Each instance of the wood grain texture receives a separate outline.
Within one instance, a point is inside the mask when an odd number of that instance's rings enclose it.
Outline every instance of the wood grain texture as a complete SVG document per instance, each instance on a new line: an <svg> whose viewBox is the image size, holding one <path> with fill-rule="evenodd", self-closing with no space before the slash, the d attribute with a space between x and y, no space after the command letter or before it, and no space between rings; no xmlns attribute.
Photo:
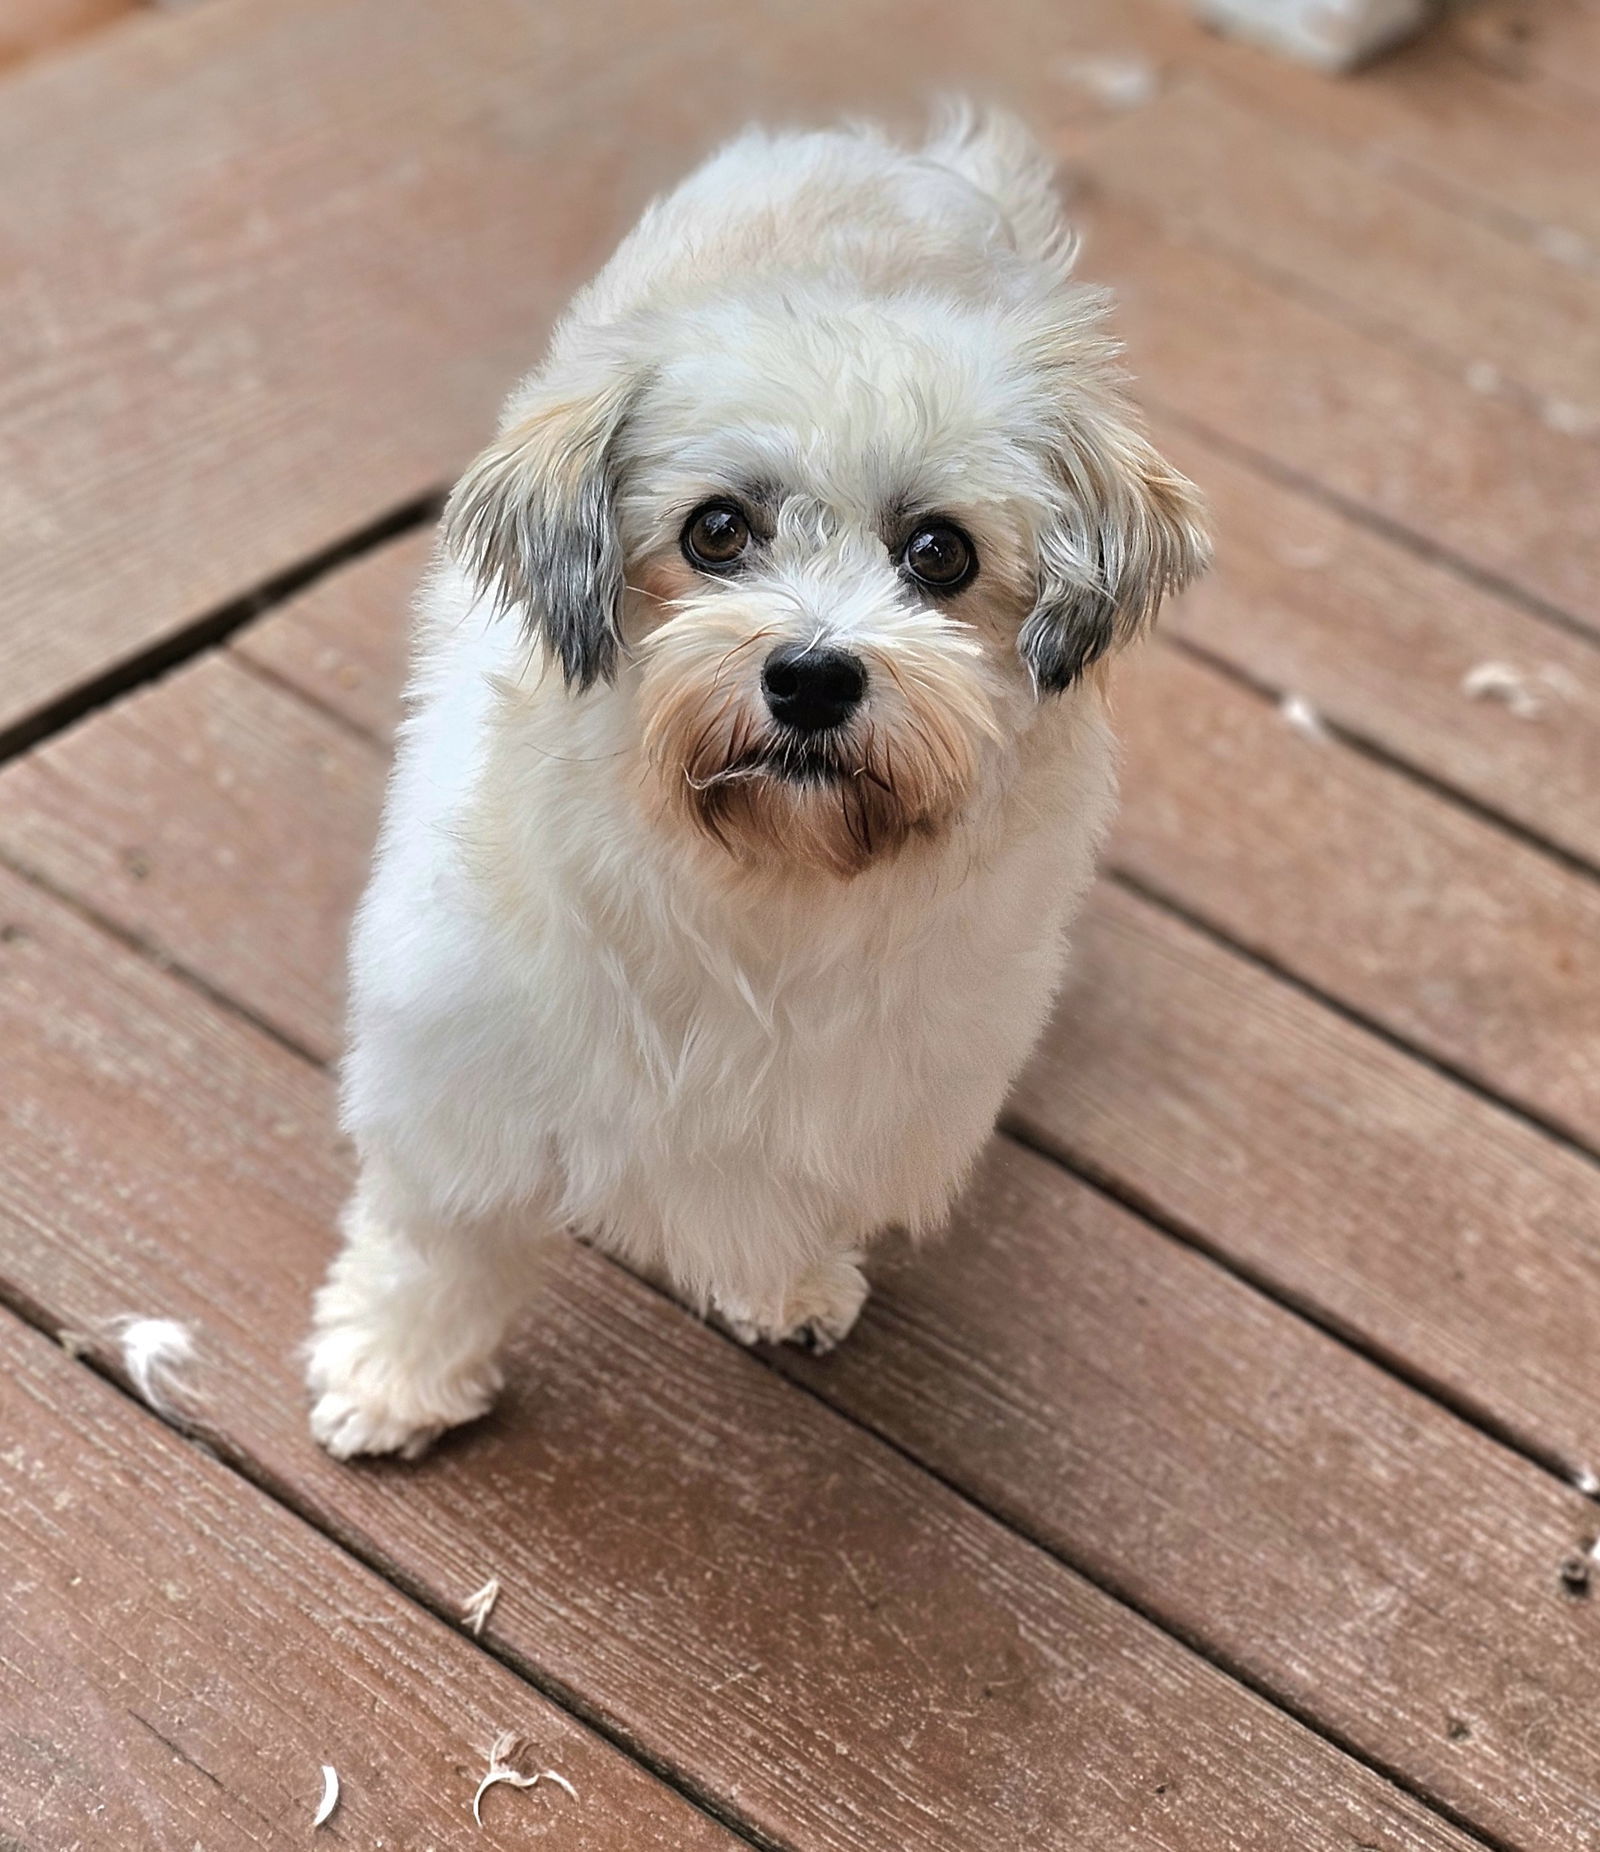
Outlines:
<svg viewBox="0 0 1600 1852"><path fill-rule="evenodd" d="M1600 1168L1458 1088L1146 902L1106 882L1081 926L1058 1017L1014 1097L1010 1116L1026 1136L1115 1184L1287 1299L1343 1330L1576 1475L1600 1472L1600 1408L1582 1391L1600 1312Z"/></svg>
<svg viewBox="0 0 1600 1852"><path fill-rule="evenodd" d="M304 1441L292 1352L340 1182L321 1077L33 891L3 883L8 1139L0 1149L0 1267L18 1298L58 1323L175 1310L201 1327L214 1437L406 1584L443 1601L494 1569L508 1580L494 1641L780 1843L823 1847L1457 1847L1461 1837L590 1255L563 1256L502 1415L416 1473L335 1470ZM1074 24L1027 4L908 36L903 7L874 7L842 62L835 17L785 18L728 58L722 16L669 19L666 52L621 0L582 18L479 0L451 9L279 1L173 23L26 96L44 181L0 235L36 264L17 294L0 531L14 538L24 708L448 474L561 295L650 183L736 108L912 82L952 45L1037 99ZM1594 1615L1558 1585L1592 1507L1055 1169L1002 1145L979 1178L955 1243L897 1270L854 1345L811 1386L1518 1852L1577 1852L1595 1839L1596 1750L1581 1724ZM1487 1419L1574 1465L1596 1458L1586 1382L1596 1301L1593 1170L1150 907L1113 891L1091 920L1085 982L1019 1101L1019 1124ZM1252 696L1169 654L1127 701L1143 746L1129 829L1133 871L1313 982L1590 1135L1593 1029L1570 958L1593 938L1585 884L1340 747L1315 755ZM228 652L107 712L18 768L3 787L6 852L322 1056L336 1041L338 921L357 879L382 767L368 743L396 698L395 605L423 541L331 577ZM1229 256L1172 246L1133 124L1119 138L1091 259L1132 286L1125 325L1158 400L1593 622L1592 462L1518 405L1467 400L1431 357L1302 300L1324 246L1290 236L1305 154L1206 232ZM1448 286L1489 247L1400 202L1386 181L1322 234L1355 240L1358 208L1390 211L1384 313L1408 306L1448 342L1553 329L1544 367L1569 367L1584 335L1504 289L1450 323L1393 228L1424 226ZM1569 729L1503 767L1478 709L1455 742L1437 690L1411 751L1514 814L1554 816L1584 784L1593 731ZM1235 50L1183 54L1229 82L1150 118L1174 160L1215 110L1236 152L1276 145L1281 98ZM1353 715L1404 742L1403 690L1358 627L1344 668L1301 622L1259 680L1308 664ZM1560 208L1551 100L1480 110L1479 142L1512 166L1511 126L1539 121L1510 190ZM1238 471L1256 626L1301 600L1273 573L1271 500ZM1356 135L1374 93L1322 85L1306 106L1312 135ZM1396 157L1395 186L1423 187L1459 125L1442 110ZM1253 228L1278 239L1289 295L1242 251ZM1465 224L1506 199L1467 175L1449 196ZM1444 662L1459 637L1441 591L1422 619ZM51 128L65 100L99 125L69 150ZM1385 545L1369 540L1366 615L1376 633ZM95 185L109 147L136 182L124 196ZM1413 124L1449 92L1423 86L1394 107ZM1577 121L1561 150L1583 172L1593 132ZM535 186L559 147L582 180ZM1492 628L1504 609L1477 592L1464 624Z"/></svg>
<svg viewBox="0 0 1600 1852"><path fill-rule="evenodd" d="M1600 632L1600 538L1585 513L1600 493L1600 446L1554 430L1519 405L1474 394L1427 363L1297 297L1289 296L1213 252L1171 242L1128 201L1104 200L1081 213L1089 240L1081 270L1118 291L1117 326L1135 359L1142 389L1160 409L1227 436L1289 476L1305 479L1553 606Z"/></svg>
<svg viewBox="0 0 1600 1852"><path fill-rule="evenodd" d="M1083 117L1115 113L1082 75L1085 59L1134 56L1146 60L1158 90L1200 73L1240 102L1305 138L1348 147L1379 172L1459 213L1517 236L1586 261L1600 245L1600 203L1592 178L1600 169L1600 125L1587 94L1589 71L1580 85L1515 82L1434 30L1347 80L1333 80L1274 54L1205 31L1190 11L1159 0L1076 0L1058 16L1054 55L1046 54L1039 76L1053 86L1058 115ZM1566 12L1565 0L1537 1L1541 17ZM1574 38L1592 35L1574 25Z"/></svg>
<svg viewBox="0 0 1600 1852"><path fill-rule="evenodd" d="M1458 212L1377 168L1361 149L1308 136L1292 122L1262 115L1212 79L1172 81L1148 107L1066 129L1057 146L1098 188L1139 201L1177 235L1216 247L1250 270L1311 294L1396 347L1430 359L1453 376L1522 395L1534 412L1600 429L1600 277L1554 260L1530 243Z"/></svg>
<svg viewBox="0 0 1600 1852"><path fill-rule="evenodd" d="M1561 234L1558 251L1600 249L1600 197L1593 180L1600 167L1600 120L1589 98L1548 85L1516 84L1430 33L1346 82L1334 82L1268 54L1231 44L1197 56L1236 94L1308 135L1335 139L1365 152L1370 163L1463 212L1509 228L1537 244ZM1161 10L1160 0L1133 0L1147 20Z"/></svg>
<svg viewBox="0 0 1600 1852"><path fill-rule="evenodd" d="M7 1569L0 1605L0 1833L6 1847L48 1852L74 1847L141 1852L203 1844L207 1852L329 1844L449 1848L557 1845L603 1852L711 1852L741 1843L304 1523L170 1432L7 1313L0 1313L0 1551ZM537 1767L555 1767L574 1784L577 1802L553 1787L486 1798L480 1830L469 1807L495 1738L508 1729L525 1735ZM324 1763L336 1768L341 1794L329 1825L312 1834Z"/></svg>
<svg viewBox="0 0 1600 1852"><path fill-rule="evenodd" d="M626 3L591 9L279 0L158 18L20 77L0 108L0 167L31 173L0 207L2 368L15 387L5 420L0 532L22 567L8 585L0 621L10 668L0 718L9 721L428 488L470 451L510 379L531 360L557 303L638 199L674 114L664 102L623 149L600 127L556 188L538 180L579 120L608 121L614 92L662 80L662 66L600 68L600 50L638 24ZM681 22L671 10L660 19L666 41ZM121 184L100 184L113 153Z"/></svg>
<svg viewBox="0 0 1600 1852"><path fill-rule="evenodd" d="M80 39L85 34L114 23L139 9L146 0L5 0L0 6L0 69Z"/></svg>
<svg viewBox="0 0 1600 1852"><path fill-rule="evenodd" d="M901 1852L952 1847L1127 1846L1181 1852L1377 1847L1465 1852L1464 1837L617 1269L575 1245L556 1256L536 1320L515 1349L512 1385L502 1411L416 1468L338 1468L307 1439L294 1355L341 1181L327 1131L328 1082L303 1062L9 877L0 881L3 1031L15 1084L0 1159L0 1258L12 1293L54 1322L92 1333L118 1311L158 1311L193 1323L203 1356L195 1380L212 1443L284 1487L327 1528L411 1586L450 1600L492 1571L505 1585L489 1635L514 1664L531 1666L780 1844Z"/></svg>
<svg viewBox="0 0 1600 1852"><path fill-rule="evenodd" d="M996 1145L946 1240L894 1267L850 1342L821 1365L784 1354L791 1373L1162 1619L1511 1846L1580 1848L1600 1829L1600 1747L1584 1717L1597 1629L1591 1606L1563 1591L1560 1564L1595 1537L1594 1504L1464 1430L1386 1376L1038 1158Z"/></svg>
<svg viewBox="0 0 1600 1852"><path fill-rule="evenodd" d="M1327 720L1579 858L1600 862L1600 652L1592 643L1533 616L1314 498L1276 484L1182 430L1158 427L1157 437L1174 460L1204 484L1219 538L1215 569L1162 613L1162 630L1192 643L1273 692L1304 697ZM1465 684L1474 671L1494 662L1521 676L1539 706L1532 718L1518 717L1501 699L1470 699Z"/></svg>
<svg viewBox="0 0 1600 1852"><path fill-rule="evenodd" d="M324 1060L333 1057L342 1014L345 933L365 876L386 770L386 759L369 743L223 651L136 693L16 762L0 779L6 798L0 829L0 855L109 916L142 941L190 968ZM358 706L368 684L342 691ZM331 643L337 678L347 654ZM320 658L307 666L318 678L325 673Z"/></svg>
<svg viewBox="0 0 1600 1852"><path fill-rule="evenodd" d="M0 437L0 543L15 562L0 608L7 663L0 726L10 725L301 559L448 479L481 437L508 382L535 358L552 314L646 196L716 134L752 113L819 114L847 105L902 108L940 78L1011 94L1046 122L1068 106L1058 67L1072 46L1146 38L1176 60L1226 68L1249 90L1261 61L1242 47L1218 48L1174 11L1088 7L1068 21L1041 0L1007 0L1001 14L908 13L905 0L849 8L851 58L835 54L843 14L817 7L764 15L761 33L741 30L738 12L649 8L624 0L579 10L483 0L443 8L418 0L266 0L145 20L17 77L0 108L0 165L30 174L0 206L0 368L14 383ZM1549 547L1551 532L1591 493L1585 452L1537 469L1557 433L1521 429L1515 407L1480 408L1485 430L1436 429L1440 492L1411 495L1400 469L1333 457L1328 480L1528 584L1593 616L1584 546ZM1452 510L1450 484L1504 437L1508 505L1481 534ZM1482 137L1528 169L1550 143L1487 111ZM1321 320L1303 308L1279 332L1289 367L1312 369ZM1379 386L1362 385L1382 423L1403 426L1412 388ZM1561 142L1562 159L1594 193L1581 122ZM1264 286L1216 302L1230 324ZM1274 82L1301 89L1308 80L1269 61ZM1429 116L1415 101L1391 105L1404 122ZM100 184L114 158L119 185Z"/></svg>
<svg viewBox="0 0 1600 1852"><path fill-rule="evenodd" d="M1593 982L1589 950L1600 936L1600 887L1391 770L1333 743L1307 741L1288 727L1273 705L1173 650L1151 649L1129 664L1119 686L1118 713L1127 748L1126 799L1110 852L1113 864L1204 917L1221 932L1596 1147L1600 1145L1600 994Z"/></svg>
<svg viewBox="0 0 1600 1852"><path fill-rule="evenodd" d="M432 524L412 536L384 546L335 571L267 617L237 633L230 644L234 652L377 739L388 738L398 715L406 665L405 645L412 602L433 549Z"/></svg>

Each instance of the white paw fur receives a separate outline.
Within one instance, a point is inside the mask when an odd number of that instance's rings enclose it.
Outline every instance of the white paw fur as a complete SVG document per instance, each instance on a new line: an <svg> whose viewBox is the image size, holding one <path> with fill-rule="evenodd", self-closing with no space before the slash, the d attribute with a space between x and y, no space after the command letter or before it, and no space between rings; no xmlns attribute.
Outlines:
<svg viewBox="0 0 1600 1852"><path fill-rule="evenodd" d="M819 1355L829 1352L848 1335L856 1323L870 1290L856 1253L832 1258L803 1274L784 1295L762 1307L720 1302L717 1308L729 1331L743 1344L790 1342Z"/></svg>
<svg viewBox="0 0 1600 1852"><path fill-rule="evenodd" d="M493 1360L481 1360L443 1372L427 1368L403 1353L387 1355L381 1335L336 1327L319 1335L312 1345L307 1377L314 1399L311 1417L312 1434L336 1458L393 1454L414 1461L445 1431L487 1414L502 1387L503 1373Z"/></svg>

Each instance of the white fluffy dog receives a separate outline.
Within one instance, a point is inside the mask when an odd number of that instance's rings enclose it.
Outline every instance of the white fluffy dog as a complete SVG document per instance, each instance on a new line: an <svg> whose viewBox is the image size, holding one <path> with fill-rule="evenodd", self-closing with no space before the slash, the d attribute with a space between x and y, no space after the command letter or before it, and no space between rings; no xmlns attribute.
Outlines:
<svg viewBox="0 0 1600 1852"><path fill-rule="evenodd" d="M717 1312L740 1338L831 1345L851 1328L867 1291L860 1260L877 1230L938 1225L1044 1022L1115 790L1101 666L1206 559L1196 496L1130 423L1099 294L1069 280L1072 244L1040 150L1009 120L960 117L911 152L870 131L743 136L653 207L575 304L448 506L442 556L424 593L414 683L374 872L356 927L345 1113L362 1164L340 1254L318 1297L310 1369L314 1432L334 1454L405 1453L491 1405L501 1338L536 1280L535 1245L573 1229Z"/></svg>

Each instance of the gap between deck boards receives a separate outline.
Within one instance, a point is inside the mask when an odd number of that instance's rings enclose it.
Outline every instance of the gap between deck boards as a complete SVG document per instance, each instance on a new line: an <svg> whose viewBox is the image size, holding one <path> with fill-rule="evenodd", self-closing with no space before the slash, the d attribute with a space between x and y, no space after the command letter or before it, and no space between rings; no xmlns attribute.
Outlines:
<svg viewBox="0 0 1600 1852"><path fill-rule="evenodd" d="M411 498L146 647L134 652L0 730L0 764L18 756L120 698L228 640L233 634L332 572L437 517L443 498L443 490L430 490Z"/></svg>

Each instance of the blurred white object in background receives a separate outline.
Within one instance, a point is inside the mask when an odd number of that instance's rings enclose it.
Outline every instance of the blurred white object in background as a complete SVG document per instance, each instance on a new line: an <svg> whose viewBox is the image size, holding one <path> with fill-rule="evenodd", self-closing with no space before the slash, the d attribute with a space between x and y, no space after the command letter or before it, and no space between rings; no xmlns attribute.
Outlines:
<svg viewBox="0 0 1600 1852"><path fill-rule="evenodd" d="M1419 30L1432 10L1431 0L1195 0L1196 11L1208 23L1330 71L1345 71Z"/></svg>

